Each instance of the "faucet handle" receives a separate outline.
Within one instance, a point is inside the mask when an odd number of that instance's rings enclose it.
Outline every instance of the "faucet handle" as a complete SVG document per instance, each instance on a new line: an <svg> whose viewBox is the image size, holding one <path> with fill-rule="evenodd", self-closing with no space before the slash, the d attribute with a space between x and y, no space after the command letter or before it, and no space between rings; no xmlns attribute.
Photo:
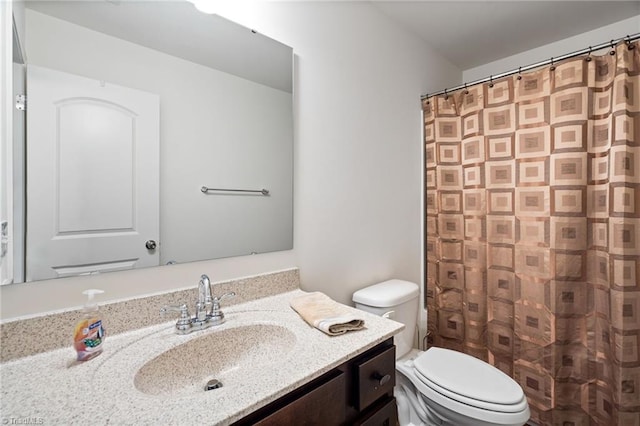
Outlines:
<svg viewBox="0 0 640 426"><path fill-rule="evenodd" d="M218 297L212 297L212 306L211 313L209 317L209 322L213 325L218 325L224 323L224 314L220 308L220 303L223 299L233 297L237 294L234 292L230 292L222 295Z"/></svg>
<svg viewBox="0 0 640 426"><path fill-rule="evenodd" d="M220 308L219 307L219 302L226 298L230 298L236 296L236 293L234 292L228 292L230 293L226 293L218 297L212 297L212 302Z"/></svg>
<svg viewBox="0 0 640 426"><path fill-rule="evenodd" d="M191 321L190 316L188 311L188 307L185 303L180 305L168 305L161 308L160 311L161 315L165 315L170 312L180 312L180 317L177 321L175 326L177 331L180 333L187 333L191 327Z"/></svg>
<svg viewBox="0 0 640 426"><path fill-rule="evenodd" d="M187 318L189 317L188 308L187 304L183 304L179 305L168 305L161 308L160 311L161 314L164 315L168 314L170 312L180 312L181 314L181 318L185 317Z"/></svg>

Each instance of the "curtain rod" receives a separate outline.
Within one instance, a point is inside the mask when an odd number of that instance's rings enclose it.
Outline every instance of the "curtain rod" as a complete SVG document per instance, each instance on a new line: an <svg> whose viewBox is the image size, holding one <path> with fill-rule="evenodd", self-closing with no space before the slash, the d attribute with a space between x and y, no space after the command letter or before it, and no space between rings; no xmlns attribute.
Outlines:
<svg viewBox="0 0 640 426"><path fill-rule="evenodd" d="M422 95L421 100L447 93L451 93L461 89L499 79L511 75L516 74L533 69L585 54L589 54L595 51L609 47L613 48L617 43L624 40L628 44L640 38L640 33L636 33L636 34L607 42L594 46L590 46L587 48L557 57L552 57L546 60L498 74L489 76L482 79L476 80L470 83L466 83L450 88L439 91L434 93Z"/></svg>

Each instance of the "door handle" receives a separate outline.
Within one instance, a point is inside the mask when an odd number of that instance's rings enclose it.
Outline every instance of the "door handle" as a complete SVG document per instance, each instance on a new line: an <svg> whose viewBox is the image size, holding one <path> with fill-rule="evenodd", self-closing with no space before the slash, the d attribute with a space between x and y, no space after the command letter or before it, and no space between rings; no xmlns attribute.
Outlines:
<svg viewBox="0 0 640 426"><path fill-rule="evenodd" d="M155 250L157 245L155 240L148 240L147 242L146 240L145 247L149 250Z"/></svg>

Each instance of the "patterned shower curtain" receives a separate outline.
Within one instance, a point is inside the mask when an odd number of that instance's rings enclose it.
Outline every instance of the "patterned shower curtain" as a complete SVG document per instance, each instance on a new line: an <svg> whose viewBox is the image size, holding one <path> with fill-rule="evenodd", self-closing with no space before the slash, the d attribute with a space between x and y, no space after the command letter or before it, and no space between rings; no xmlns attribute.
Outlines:
<svg viewBox="0 0 640 426"><path fill-rule="evenodd" d="M530 73L515 75L423 101L425 146L425 239L428 322L431 344L464 352L489 362L511 376L521 385L527 395L534 422L543 425L640 425L640 43L620 43L606 55L574 58Z"/></svg>

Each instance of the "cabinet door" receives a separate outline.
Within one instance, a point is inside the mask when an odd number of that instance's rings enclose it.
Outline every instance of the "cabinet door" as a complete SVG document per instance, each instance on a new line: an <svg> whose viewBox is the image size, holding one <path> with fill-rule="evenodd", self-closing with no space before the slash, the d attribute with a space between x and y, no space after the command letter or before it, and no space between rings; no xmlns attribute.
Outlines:
<svg viewBox="0 0 640 426"><path fill-rule="evenodd" d="M319 385L261 420L253 424L262 426L305 425L329 426L340 425L345 419L345 396L346 382L344 373L336 371L335 375L331 377L324 383Z"/></svg>
<svg viewBox="0 0 640 426"><path fill-rule="evenodd" d="M398 424L397 406L395 398L391 398L380 401L369 409L358 420L354 422L353 426L397 426Z"/></svg>

